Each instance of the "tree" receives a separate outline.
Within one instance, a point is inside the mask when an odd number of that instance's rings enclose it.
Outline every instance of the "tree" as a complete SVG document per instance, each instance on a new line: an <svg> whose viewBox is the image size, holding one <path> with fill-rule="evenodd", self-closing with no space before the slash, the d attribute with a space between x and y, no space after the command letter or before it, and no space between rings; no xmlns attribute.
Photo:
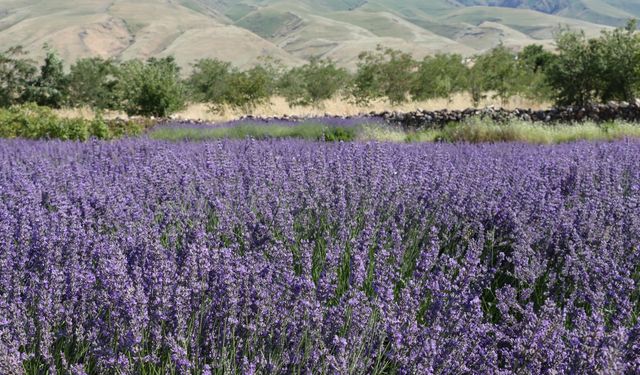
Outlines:
<svg viewBox="0 0 640 375"><path fill-rule="evenodd" d="M4 52L0 53L0 107L8 107L18 103L26 90L30 82L32 81L37 70L32 61L24 58L25 52L21 46L10 48Z"/></svg>
<svg viewBox="0 0 640 375"><path fill-rule="evenodd" d="M346 87L349 77L348 72L344 69L336 67L334 61L313 58L309 63L301 67L292 68L284 74L280 80L278 92L283 95L289 104L294 105L312 105L317 106L320 102L331 98L342 89Z"/></svg>
<svg viewBox="0 0 640 375"><path fill-rule="evenodd" d="M584 32L576 32L564 30L556 36L556 45L558 53L556 57L545 72L548 84L553 89L553 97L558 105L585 105L597 100L601 97L600 93L603 86L602 75L604 68L604 56L597 50L601 49L597 40L587 40Z"/></svg>
<svg viewBox="0 0 640 375"><path fill-rule="evenodd" d="M504 104L513 96L522 92L524 85L524 71L518 62L515 54L501 45L478 57L477 58L471 70L471 85L472 95L476 104L480 97L481 93L494 92L494 98L500 98Z"/></svg>
<svg viewBox="0 0 640 375"><path fill-rule="evenodd" d="M468 69L463 62L463 56L456 54L439 54L434 56L427 56L420 62L411 87L411 95L414 100L422 100L436 98L445 98L450 99L452 94L463 91L468 87Z"/></svg>
<svg viewBox="0 0 640 375"><path fill-rule="evenodd" d="M229 84L225 93L223 103L235 108L239 108L247 112L253 111L259 104L267 103L272 94L273 78L266 69L260 66L257 66L246 71L241 71L236 69L232 71L229 77Z"/></svg>
<svg viewBox="0 0 640 375"><path fill-rule="evenodd" d="M635 32L637 28L637 22L631 19L625 28L619 28L612 31L603 31L602 35L596 42L594 50L597 59L603 63L600 67L603 70L600 72L601 78L599 82L603 85L599 90L601 96L599 100L606 101L612 100L623 101L629 101L634 100L640 88L640 37Z"/></svg>
<svg viewBox="0 0 640 375"><path fill-rule="evenodd" d="M193 71L187 82L189 88L192 94L193 99L214 104L223 104L225 101L225 96L229 88L229 82L232 68L230 62L225 62L215 59L200 59L194 66Z"/></svg>
<svg viewBox="0 0 640 375"><path fill-rule="evenodd" d="M554 58L554 54L552 52L546 51L542 45L532 44L525 47L518 55L518 61L525 67L529 70L534 73L543 73L552 62Z"/></svg>
<svg viewBox="0 0 640 375"><path fill-rule="evenodd" d="M192 94L193 99L208 103L215 112L223 112L226 106L234 108L240 108L246 111L251 111L259 104L267 102L274 92L277 68L272 61L266 61L263 65L259 65L245 71L232 67L231 63L225 62L215 59L202 59L197 62L192 73L187 82Z"/></svg>
<svg viewBox="0 0 640 375"><path fill-rule="evenodd" d="M115 87L119 100L121 109L125 110L128 115L135 115L165 117L183 108L185 104L186 91L179 75L180 70L173 57L161 58L163 59L151 58L145 63L138 60L128 61L122 65L118 75L118 82Z"/></svg>
<svg viewBox="0 0 640 375"><path fill-rule="evenodd" d="M388 48L384 50L380 45L375 52L366 52L359 55L358 70L353 81L351 93L357 103L362 104L366 104L375 99L385 97L393 104L398 104L406 101L412 86L414 71L416 64L411 55L400 51Z"/></svg>
<svg viewBox="0 0 640 375"><path fill-rule="evenodd" d="M95 58L87 58L78 60L70 69L69 79L69 103L73 106L89 106L96 109L115 109L118 105L115 91L115 87L117 83L118 67L112 60L107 60L97 57Z"/></svg>
<svg viewBox="0 0 640 375"><path fill-rule="evenodd" d="M30 82L23 96L23 102L33 102L39 105L54 108L59 108L67 103L69 93L68 78L64 71L64 64L55 51L50 50L45 46L47 50L46 56L43 64L40 69L40 74L34 80Z"/></svg>

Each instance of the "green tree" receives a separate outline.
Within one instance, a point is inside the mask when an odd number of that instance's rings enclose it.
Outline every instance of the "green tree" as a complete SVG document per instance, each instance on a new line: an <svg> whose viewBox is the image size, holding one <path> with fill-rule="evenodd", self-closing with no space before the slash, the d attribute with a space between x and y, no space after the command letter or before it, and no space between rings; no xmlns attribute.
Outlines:
<svg viewBox="0 0 640 375"><path fill-rule="evenodd" d="M67 103L69 93L68 78L64 71L64 64L55 51L47 50L46 56L43 64L40 69L40 74L30 83L25 92L23 98L23 102L33 102L41 106L47 106L53 108L59 108Z"/></svg>
<svg viewBox="0 0 640 375"><path fill-rule="evenodd" d="M352 85L351 93L356 103L362 104L366 104L373 100L380 98L385 97L393 104L398 104L406 101L413 83L414 72L416 64L411 55L400 51L388 48L384 49L379 46L375 52L366 52L359 55L358 70L354 78Z"/></svg>
<svg viewBox="0 0 640 375"><path fill-rule="evenodd" d="M552 62L554 58L554 54L544 49L542 45L533 44L531 45L527 45L518 55L518 61L525 67L534 73L543 73L546 69Z"/></svg>
<svg viewBox="0 0 640 375"><path fill-rule="evenodd" d="M165 117L183 108L185 104L186 96L185 88L180 78L180 70L173 57L161 58L163 59L151 58L145 63L138 60L134 60L124 63L119 71L116 89L121 109L125 110L128 115L135 115Z"/></svg>
<svg viewBox="0 0 640 375"><path fill-rule="evenodd" d="M320 102L331 98L347 86L349 75L345 69L336 67L335 63L330 60L313 58L309 63L303 66L290 69L281 78L278 85L280 94L284 96L288 103L292 105L311 105L318 106Z"/></svg>
<svg viewBox="0 0 640 375"><path fill-rule="evenodd" d="M552 52L546 51L542 45L533 44L525 47L518 55L518 63L522 69L521 74L521 94L530 99L541 101L547 101L552 99L551 89L548 84L545 73L548 68L553 62L555 56Z"/></svg>
<svg viewBox="0 0 640 375"><path fill-rule="evenodd" d="M273 78L265 68L260 65L245 71L234 69L229 76L229 84L226 91L223 103L233 108L239 108L247 112L251 112L259 105L268 102L273 93L272 88L274 87Z"/></svg>
<svg viewBox="0 0 640 375"><path fill-rule="evenodd" d="M422 100L436 98L445 98L450 99L453 94L466 90L468 85L468 69L465 65L462 56L457 54L439 54L434 56L427 56L420 62L411 87L411 95L414 100Z"/></svg>
<svg viewBox="0 0 640 375"><path fill-rule="evenodd" d="M637 24L636 20L631 20L625 28L619 28L612 31L603 31L601 37L597 40L595 49L596 59L603 62L600 74L602 87L599 89L601 101L617 100L618 101L629 101L635 99L640 87L640 36L636 34Z"/></svg>
<svg viewBox="0 0 640 375"><path fill-rule="evenodd" d="M522 92L524 85L524 71L518 61L515 54L502 45L500 45L487 53L477 57L471 70L470 83L473 98L476 105L478 101L483 93L492 92L495 99L499 97L504 104L513 96Z"/></svg>
<svg viewBox="0 0 640 375"><path fill-rule="evenodd" d="M75 64L71 66L69 77L69 103L73 106L89 106L96 109L116 109L118 104L115 91L115 87L117 83L118 67L113 61L96 57L77 60Z"/></svg>
<svg viewBox="0 0 640 375"><path fill-rule="evenodd" d="M246 111L252 111L257 105L267 102L274 92L276 84L277 64L267 60L263 65L259 65L245 71L232 67L231 63L225 62L215 59L202 59L197 62L191 75L187 81L194 100L208 103L215 112L223 112L226 106L233 108L240 108Z"/></svg>
<svg viewBox="0 0 640 375"><path fill-rule="evenodd" d="M37 70L32 61L24 58L25 53L22 47L11 47L0 54L0 107L8 107L19 102L21 97L23 96L30 82L32 81Z"/></svg>
<svg viewBox="0 0 640 375"><path fill-rule="evenodd" d="M192 73L187 81L188 86L194 100L214 104L224 104L226 94L229 89L229 84L232 68L230 62L225 62L215 59L200 59L194 66Z"/></svg>
<svg viewBox="0 0 640 375"><path fill-rule="evenodd" d="M603 83L604 57L600 51L599 42L594 39L588 40L583 32L576 32L568 30L564 30L556 36L557 55L545 71L547 81L552 90L553 97L557 105L584 105L600 99Z"/></svg>

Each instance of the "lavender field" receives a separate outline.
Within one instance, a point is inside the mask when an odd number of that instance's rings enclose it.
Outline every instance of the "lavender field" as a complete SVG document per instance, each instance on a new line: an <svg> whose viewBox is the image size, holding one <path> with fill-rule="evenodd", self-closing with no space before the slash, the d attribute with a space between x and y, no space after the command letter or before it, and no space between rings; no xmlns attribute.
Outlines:
<svg viewBox="0 0 640 375"><path fill-rule="evenodd" d="M476 145L351 143L318 143L302 141L270 141L160 142L142 139L87 143L0 141L0 374L274 374L640 374L640 141L537 146L513 143Z"/></svg>

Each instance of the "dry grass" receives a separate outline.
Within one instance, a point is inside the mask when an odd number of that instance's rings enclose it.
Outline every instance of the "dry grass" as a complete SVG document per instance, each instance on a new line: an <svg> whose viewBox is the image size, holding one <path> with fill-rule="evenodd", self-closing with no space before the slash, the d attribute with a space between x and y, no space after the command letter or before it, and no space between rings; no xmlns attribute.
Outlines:
<svg viewBox="0 0 640 375"><path fill-rule="evenodd" d="M209 121L214 123L232 120L248 114L259 116L277 116L288 115L307 116L340 115L344 116L361 114L373 111L380 112L387 110L393 110L405 112L413 111L419 108L426 110L440 110L444 109L455 110L460 110L473 107L470 95L466 94L457 94L450 101L446 99L437 99L420 102L413 102L394 106L385 101L377 101L368 106L358 106L340 98L332 99L324 102L318 107L290 107L282 97L273 97L270 103L259 106L250 113L246 113L240 110L228 110L221 114L211 112L206 104L193 104L173 116L177 119ZM511 109L516 108L524 108L541 109L550 107L550 103L541 103L532 101L515 96L506 106L498 100L487 99L480 103L480 107L494 106ZM63 117L72 117L93 118L94 112L89 109L63 109L56 112ZM125 114L114 112L110 112L103 115L107 118L113 118L117 117L126 118Z"/></svg>

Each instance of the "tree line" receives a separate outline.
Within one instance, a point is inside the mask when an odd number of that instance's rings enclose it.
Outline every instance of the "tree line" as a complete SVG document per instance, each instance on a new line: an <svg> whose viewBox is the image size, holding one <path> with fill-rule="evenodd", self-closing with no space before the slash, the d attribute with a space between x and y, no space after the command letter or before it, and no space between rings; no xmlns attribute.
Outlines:
<svg viewBox="0 0 640 375"><path fill-rule="evenodd" d="M626 27L605 31L597 38L587 38L583 32L562 29L556 36L556 51L550 53L540 45L529 45L517 53L501 45L481 55L466 59L456 54L437 54L417 61L409 54L390 48L381 48L363 53L358 58L357 69L352 72L337 66L333 60L313 58L303 66L288 68L273 60L265 59L250 69L241 70L226 62L214 59L202 59L194 63L190 74L184 76L173 57L155 58L120 62L112 59L88 58L78 60L67 70L56 52L48 50L41 66L25 57L25 51L17 46L0 54L0 108L29 102L54 108L87 106L99 110L121 110L131 115L164 117L183 108L187 102L201 102L210 104L213 110L221 111L229 107L250 110L277 95L284 97L291 106L319 105L325 100L338 96L357 104L366 104L378 99L386 99L393 104L437 98L450 98L457 93L469 92L476 105L488 95L505 102L515 95L535 100L552 101L559 105L584 105L595 102L634 100L640 90L640 37L636 32L636 21L630 21Z"/></svg>

